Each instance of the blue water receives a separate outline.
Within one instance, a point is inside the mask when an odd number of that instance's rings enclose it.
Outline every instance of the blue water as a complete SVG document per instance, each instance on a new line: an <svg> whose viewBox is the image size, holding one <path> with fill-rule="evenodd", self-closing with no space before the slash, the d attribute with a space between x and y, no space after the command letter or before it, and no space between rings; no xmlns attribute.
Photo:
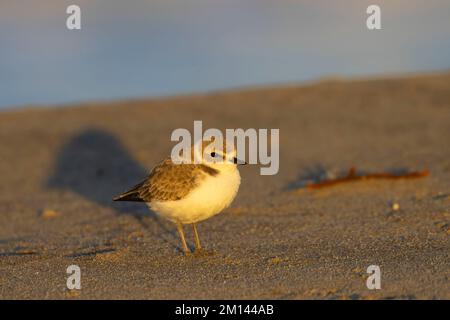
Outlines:
<svg viewBox="0 0 450 320"><path fill-rule="evenodd" d="M309 80L327 76L355 76L445 70L450 69L450 0L425 1L419 0L388 1L336 0L297 1L293 0L100 0L1 0L0 5L0 108L28 105L66 104L85 101L136 98L188 93L255 85L266 85ZM369 31L365 25L367 5L377 2L381 7L382 30ZM77 3L81 8L82 30L70 31L66 28L66 6Z"/></svg>

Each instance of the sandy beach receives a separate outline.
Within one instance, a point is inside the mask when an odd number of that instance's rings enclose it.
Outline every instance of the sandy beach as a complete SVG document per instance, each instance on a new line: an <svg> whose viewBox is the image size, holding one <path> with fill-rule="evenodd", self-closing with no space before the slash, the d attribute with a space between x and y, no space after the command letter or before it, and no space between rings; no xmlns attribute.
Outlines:
<svg viewBox="0 0 450 320"><path fill-rule="evenodd" d="M450 73L376 79L352 80L331 79L303 85L248 89L138 101L95 103L64 107L26 108L0 112L0 298L5 299L450 299ZM192 130L194 120L202 120L204 128L280 128L280 172L273 176L261 176L258 164L240 168L242 179L240 190L232 206L219 215L199 224L199 232L207 251L204 255L183 256L175 225L159 218L142 203L113 203L110 199L143 179L155 164L168 155L174 143L170 141L170 133L177 128ZM307 190L305 184L329 177L340 176L353 166L362 173L429 170L429 176L417 179L364 181L341 184L319 190ZM370 291L366 286L368 265L380 265L382 289ZM68 290L66 268L77 264L81 269L81 290ZM186 228L189 244L194 245L191 228Z"/></svg>

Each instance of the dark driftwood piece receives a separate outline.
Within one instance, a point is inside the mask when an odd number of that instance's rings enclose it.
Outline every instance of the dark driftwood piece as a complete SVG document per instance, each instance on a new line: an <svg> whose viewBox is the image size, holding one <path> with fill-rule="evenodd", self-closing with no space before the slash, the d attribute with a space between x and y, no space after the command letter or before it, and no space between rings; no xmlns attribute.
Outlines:
<svg viewBox="0 0 450 320"><path fill-rule="evenodd" d="M374 179L393 179L391 180L400 179L405 179L418 178L425 177L429 175L429 170L420 171L416 171L404 173L397 174L385 172L357 175L356 170L353 166L349 171L347 175L343 177L334 179L330 179L306 185L306 189L320 189L333 186L337 184Z"/></svg>

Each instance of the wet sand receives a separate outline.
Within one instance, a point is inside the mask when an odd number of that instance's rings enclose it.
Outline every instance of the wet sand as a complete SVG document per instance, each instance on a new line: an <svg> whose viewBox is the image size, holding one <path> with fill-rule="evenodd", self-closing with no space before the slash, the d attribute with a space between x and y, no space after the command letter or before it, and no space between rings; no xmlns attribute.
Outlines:
<svg viewBox="0 0 450 320"><path fill-rule="evenodd" d="M5 299L111 299L435 299L449 299L450 253L450 77L448 73L398 78L347 81L336 79L299 86L252 89L141 101L87 104L62 108L27 109L0 112L0 298ZM206 254L187 257L181 255L175 225L158 218L141 203L112 203L111 198L136 183L171 150L170 133L177 128L192 129L194 120L203 120L203 128L280 128L280 172L274 176L261 176L257 165L241 167L242 184L237 198L229 209L199 225L200 236L207 250ZM320 190L306 190L305 183L340 174L353 166L362 172L414 170L428 169L431 175L421 179L363 181L338 185ZM73 263L81 268L81 290L70 291L66 287L66 268ZM370 290L366 288L367 267L374 264L381 267L381 290ZM189 241L193 245L192 229L186 228Z"/></svg>

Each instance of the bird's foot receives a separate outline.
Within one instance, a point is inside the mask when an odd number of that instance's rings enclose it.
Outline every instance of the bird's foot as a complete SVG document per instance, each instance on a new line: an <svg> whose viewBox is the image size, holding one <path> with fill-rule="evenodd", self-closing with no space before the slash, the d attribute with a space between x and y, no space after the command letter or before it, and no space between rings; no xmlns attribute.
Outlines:
<svg viewBox="0 0 450 320"><path fill-rule="evenodd" d="M211 256L215 254L215 251L211 250L207 250L203 248L196 248L195 252L194 250L194 255L198 257L202 257Z"/></svg>

